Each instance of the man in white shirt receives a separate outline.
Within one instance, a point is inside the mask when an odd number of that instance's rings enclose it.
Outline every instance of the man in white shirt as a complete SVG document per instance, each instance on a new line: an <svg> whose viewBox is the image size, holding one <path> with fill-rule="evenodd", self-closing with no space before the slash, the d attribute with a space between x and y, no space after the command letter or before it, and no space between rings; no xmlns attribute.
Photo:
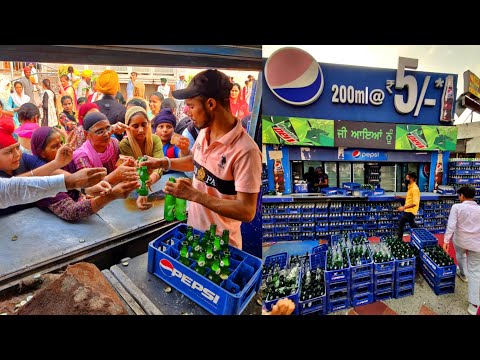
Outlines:
<svg viewBox="0 0 480 360"><path fill-rule="evenodd" d="M37 201L48 197L52 197L61 192L65 192L68 190L89 188L86 193L93 196L100 195L105 195L112 190L109 183L101 180L107 175L105 168L86 168L71 174L66 173L60 175L32 177L27 176L23 177L0 178L0 209L6 208L11 206L25 204Z"/></svg>
<svg viewBox="0 0 480 360"><path fill-rule="evenodd" d="M476 316L478 309L480 293L480 206L474 201L475 193L475 188L468 186L462 186L456 191L459 195L460 204L454 204L451 208L444 240L443 248L448 253L450 242L452 238L458 264L457 274L463 281L468 282L468 298L469 302L468 313Z"/></svg>
<svg viewBox="0 0 480 360"><path fill-rule="evenodd" d="M160 80L161 84L158 86L157 91L158 92L160 92L164 97L164 99L167 99L169 96L170 92L170 88L167 84L167 79L165 78L161 78Z"/></svg>
<svg viewBox="0 0 480 360"><path fill-rule="evenodd" d="M134 84L137 78L138 74L135 72L131 72L130 77L130 79L127 84L126 90L127 94L127 99L125 100L129 101L132 97L133 99Z"/></svg>

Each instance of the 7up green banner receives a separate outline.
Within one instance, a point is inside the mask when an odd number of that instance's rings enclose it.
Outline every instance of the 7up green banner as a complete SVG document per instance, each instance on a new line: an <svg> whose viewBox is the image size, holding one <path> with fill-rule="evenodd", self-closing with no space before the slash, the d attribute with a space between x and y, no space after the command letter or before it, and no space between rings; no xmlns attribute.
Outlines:
<svg viewBox="0 0 480 360"><path fill-rule="evenodd" d="M334 120L311 119L291 117L275 116L270 116L262 115L262 142L266 144L299 145L319 146L330 147L334 146Z"/></svg>
<svg viewBox="0 0 480 360"><path fill-rule="evenodd" d="M395 150L411 150L434 151L438 150L443 151L456 151L457 135L457 126L441 126L419 125L396 125L396 133Z"/></svg>

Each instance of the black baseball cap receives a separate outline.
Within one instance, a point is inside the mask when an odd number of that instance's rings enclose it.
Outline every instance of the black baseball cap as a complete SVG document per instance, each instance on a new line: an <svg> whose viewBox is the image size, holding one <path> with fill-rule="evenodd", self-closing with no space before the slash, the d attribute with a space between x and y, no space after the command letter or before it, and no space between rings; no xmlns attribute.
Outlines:
<svg viewBox="0 0 480 360"><path fill-rule="evenodd" d="M173 97L180 100L187 99L202 95L209 98L224 99L228 99L230 96L230 91L234 85L230 81L229 77L224 73L215 69L209 69L196 74L185 89L173 91L172 93Z"/></svg>

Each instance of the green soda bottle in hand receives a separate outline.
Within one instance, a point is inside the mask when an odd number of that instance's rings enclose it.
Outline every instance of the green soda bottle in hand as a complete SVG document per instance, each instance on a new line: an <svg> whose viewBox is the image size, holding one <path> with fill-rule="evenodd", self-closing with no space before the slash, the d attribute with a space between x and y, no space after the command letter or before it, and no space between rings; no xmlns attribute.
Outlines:
<svg viewBox="0 0 480 360"><path fill-rule="evenodd" d="M172 221L175 219L175 215L176 197L170 194L166 194L165 196L164 209L164 219L167 221ZM175 183L175 178L170 176L169 181Z"/></svg>
<svg viewBox="0 0 480 360"><path fill-rule="evenodd" d="M149 179L149 175L146 166L142 166L137 168L137 172L139 176L141 184L140 188L137 189L137 193L141 196L148 196L149 192L146 183ZM139 163L148 159L144 157L139 157L138 160Z"/></svg>

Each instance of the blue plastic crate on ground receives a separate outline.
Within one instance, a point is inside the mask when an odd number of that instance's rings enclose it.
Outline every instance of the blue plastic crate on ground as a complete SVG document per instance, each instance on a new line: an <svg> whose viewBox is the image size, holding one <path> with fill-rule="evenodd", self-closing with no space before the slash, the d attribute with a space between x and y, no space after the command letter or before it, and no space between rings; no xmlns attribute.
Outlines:
<svg viewBox="0 0 480 360"><path fill-rule="evenodd" d="M423 249L421 249L420 252L420 256L421 262L430 268L431 271L438 277L446 277L451 276L456 274L456 266L455 264L447 266L439 266L433 262L429 256L427 255Z"/></svg>
<svg viewBox="0 0 480 360"><path fill-rule="evenodd" d="M375 297L373 292L368 292L370 293L363 293L359 295L353 296L352 295L351 302L351 306L355 307L358 306L365 305L374 302Z"/></svg>
<svg viewBox="0 0 480 360"><path fill-rule="evenodd" d="M434 280L424 271L422 271L422 275L428 284L432 289L437 296L445 294L454 293L455 291L455 283L451 284L452 283L448 284L439 285L435 284Z"/></svg>
<svg viewBox="0 0 480 360"><path fill-rule="evenodd" d="M348 267L343 269L337 270L333 270L325 271L325 279L326 283L330 283L344 281L349 281L350 279L350 268Z"/></svg>
<svg viewBox="0 0 480 360"><path fill-rule="evenodd" d="M416 269L414 268L412 269L401 269L396 271L395 276L395 282L412 281L414 281L415 277L415 273Z"/></svg>
<svg viewBox="0 0 480 360"><path fill-rule="evenodd" d="M347 286L347 288L331 291L327 290L327 313L328 313L344 309L350 307L350 290Z"/></svg>
<svg viewBox="0 0 480 360"><path fill-rule="evenodd" d="M148 271L158 277L213 314L240 314L260 288L262 260L229 245L231 258L230 276L218 285L193 270L196 264L195 260L190 260L190 266L188 267L179 262L181 242L183 234L186 233L187 225L179 224L148 244ZM172 238L176 239L174 245L165 245L167 240ZM194 229L195 234L203 233ZM160 252L159 247L166 250Z"/></svg>
<svg viewBox="0 0 480 360"><path fill-rule="evenodd" d="M410 296L414 295L414 283L410 286L400 287L396 287L394 293L394 298L398 299L403 297Z"/></svg>
<svg viewBox="0 0 480 360"><path fill-rule="evenodd" d="M429 276L433 281L436 286L442 286L455 285L456 275L452 275L444 277L439 277L427 266L423 263L421 265L421 271L425 274Z"/></svg>
<svg viewBox="0 0 480 360"><path fill-rule="evenodd" d="M394 298L395 294L393 287L392 286L392 290L388 290L376 292L374 293L374 297L375 301L382 301Z"/></svg>

